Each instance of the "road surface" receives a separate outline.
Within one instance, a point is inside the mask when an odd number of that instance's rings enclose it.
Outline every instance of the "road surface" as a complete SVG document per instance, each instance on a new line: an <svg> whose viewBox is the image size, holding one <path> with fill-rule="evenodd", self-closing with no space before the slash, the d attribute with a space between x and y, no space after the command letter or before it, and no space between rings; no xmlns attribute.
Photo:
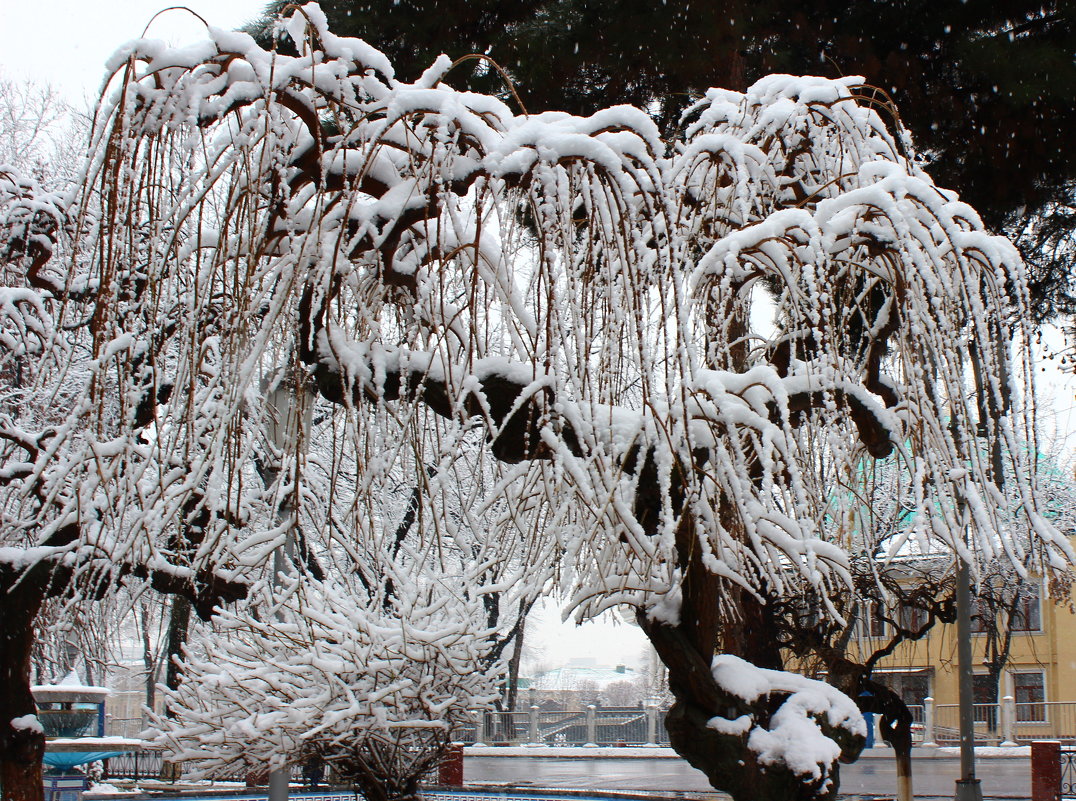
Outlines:
<svg viewBox="0 0 1076 801"><path fill-rule="evenodd" d="M615 759L570 759L547 757L489 757L468 755L465 760L465 778L468 783L505 783L520 786L613 790L704 791L711 789L704 775L680 760L619 758ZM992 758L977 761L977 776L981 779L984 798L1030 799L1030 772L1028 759L1018 758ZM894 796L896 788L895 768L892 759L872 758L841 767L841 795L854 797L860 795ZM959 773L959 759L915 759L913 764L915 798L952 798Z"/></svg>

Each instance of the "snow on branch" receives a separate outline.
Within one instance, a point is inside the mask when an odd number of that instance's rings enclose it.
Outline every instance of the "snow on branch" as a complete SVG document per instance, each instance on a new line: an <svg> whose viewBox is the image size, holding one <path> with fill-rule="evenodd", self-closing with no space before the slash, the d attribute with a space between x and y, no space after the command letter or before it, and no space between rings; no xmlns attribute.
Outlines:
<svg viewBox="0 0 1076 801"><path fill-rule="evenodd" d="M715 657L712 664L712 673L718 686L750 705L751 712L732 719L717 716L708 721L709 728L722 735L745 738L748 749L763 766L786 766L794 774L824 791L832 782L831 768L841 756L841 742L866 735L866 724L854 702L831 685L790 673L759 668L735 656L723 654Z"/></svg>
<svg viewBox="0 0 1076 801"><path fill-rule="evenodd" d="M33 278L41 267L53 254L59 230L66 220L66 209L71 199L60 193L47 191L35 180L11 166L0 165L0 262L22 266L32 285L37 283Z"/></svg>
<svg viewBox="0 0 1076 801"><path fill-rule="evenodd" d="M822 531L831 492L814 487L807 466L820 457L834 476L853 472L872 456L906 462L916 508L963 559L976 560L963 535L990 537L1003 527L989 466L972 445L980 434L965 355L974 351L1001 413L991 425L1017 459L1030 427L1027 358L1013 358L1008 342L1028 342L1022 323L1027 279L1011 245L985 232L974 212L918 169L904 132L891 130L861 95L858 79L768 77L743 94L714 89L686 115L683 138L666 145L642 112L618 106L584 119L558 113L517 115L497 99L451 88L440 62L414 84L400 82L383 56L361 40L333 37L316 5L307 5L285 23L299 55L266 52L246 35L210 29L208 41L180 49L145 40L130 44L113 63L124 76L101 114L81 200L87 246L71 281L101 293L86 311L91 356L77 379L94 400L112 392L118 404L79 406L64 436L73 456L46 481L66 520L90 503L102 518L88 524L102 543L122 528L138 543L162 542L192 507L205 511L207 533L184 559L271 551L274 502L257 482L262 378L289 360L316 377L321 397L346 408L425 407L463 426L482 424L503 467L530 462L496 487L541 487L528 512L557 521L549 536L563 537L584 615L618 602L656 603L676 583L677 537L697 540L712 570L737 582L846 582L844 560ZM1067 543L1036 513L1034 478L1024 465L1016 480L1038 551L1057 569L1071 557ZM131 220L125 237L98 221ZM189 154L181 171L169 159L176 151ZM126 433L150 423L148 436Z"/></svg>
<svg viewBox="0 0 1076 801"><path fill-rule="evenodd" d="M292 576L275 591L265 584L253 591L251 608L241 612L221 612L197 645L189 648L183 663L184 680L177 691L165 690L169 716L153 716L157 743L202 775L235 775L237 765L256 771L318 759L332 765L336 776L359 779L395 760L419 762L399 773L417 777L434 765L456 727L470 719L471 711L489 707L496 698L504 664L487 660L495 632L483 628L481 592L470 592L461 582L475 577L440 575L422 566L397 596L369 595L354 587Z"/></svg>

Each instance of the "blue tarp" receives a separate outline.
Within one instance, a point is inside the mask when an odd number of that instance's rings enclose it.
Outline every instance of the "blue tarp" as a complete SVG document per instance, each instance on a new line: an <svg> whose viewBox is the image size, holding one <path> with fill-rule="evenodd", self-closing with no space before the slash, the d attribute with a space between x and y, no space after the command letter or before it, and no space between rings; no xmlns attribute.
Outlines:
<svg viewBox="0 0 1076 801"><path fill-rule="evenodd" d="M96 752L46 752L43 758L45 764L55 768L68 769L80 765L120 755L128 752L122 751L100 751Z"/></svg>

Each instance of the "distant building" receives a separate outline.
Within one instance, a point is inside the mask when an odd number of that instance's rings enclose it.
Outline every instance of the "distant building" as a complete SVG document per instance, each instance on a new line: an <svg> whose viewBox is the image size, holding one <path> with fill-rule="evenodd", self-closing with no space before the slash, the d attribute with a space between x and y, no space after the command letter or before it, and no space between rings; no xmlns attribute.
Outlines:
<svg viewBox="0 0 1076 801"><path fill-rule="evenodd" d="M972 620L972 656L976 735L997 741L1002 721L1001 700L1009 698L1013 734L1017 740L1048 739L1076 740L1076 618L1068 600L1053 602L1042 580L1020 578L1002 557L983 565ZM927 699L932 699L935 741L957 740L958 718L957 625L938 623L919 640L902 642L873 668L872 679L889 687L901 696L921 724ZM876 566L902 586L937 586L940 592L951 592L953 555L949 546L920 538L899 536L898 552ZM1038 463L1040 511L1076 546L1076 486L1070 473L1045 456ZM890 642L893 632L883 617L898 621L902 629L918 631L926 624L926 610L912 606L863 611L848 646L850 658L861 662ZM875 510L865 503L851 529L873 531ZM1027 534L1018 529L1008 533L1023 550L1031 550ZM871 544L870 537L862 547L869 552L889 553L888 542ZM1004 664L996 690L986 666ZM899 514L897 524L906 522L904 514Z"/></svg>
<svg viewBox="0 0 1076 801"><path fill-rule="evenodd" d="M1013 698L1017 740L1076 738L1076 618L1067 606L1043 600L1042 584L1034 581L1024 589L1017 613L1013 617L1011 650L998 687L999 698ZM872 678L897 692L918 718L927 698L934 699L936 739L956 739L958 691L956 625L937 625L921 640L902 643L873 670ZM988 638L983 623L974 618L972 640L977 735L986 736L997 730L999 713L985 667ZM861 629L857 651L867 653L885 644L888 637L887 626L874 616Z"/></svg>
<svg viewBox="0 0 1076 801"><path fill-rule="evenodd" d="M611 668L569 663L569 665L540 673L531 678L528 684L529 701L540 706L566 708L581 708L591 704L602 706L640 706L645 690L642 674L622 664Z"/></svg>
<svg viewBox="0 0 1076 801"><path fill-rule="evenodd" d="M109 701L107 728L107 734L116 736L135 737L145 726L144 708L146 701L146 679L145 668L141 661L132 660L112 665L108 672L107 683L112 691ZM155 701L156 712L163 711L162 696L158 691Z"/></svg>

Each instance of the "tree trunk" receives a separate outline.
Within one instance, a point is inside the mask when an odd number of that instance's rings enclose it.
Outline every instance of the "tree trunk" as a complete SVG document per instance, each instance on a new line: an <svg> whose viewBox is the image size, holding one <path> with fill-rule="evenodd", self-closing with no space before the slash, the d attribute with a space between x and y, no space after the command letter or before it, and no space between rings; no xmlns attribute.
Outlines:
<svg viewBox="0 0 1076 801"><path fill-rule="evenodd" d="M739 619L730 626L722 617L719 601L731 592L731 587L705 567L695 536L693 521L686 514L677 535L679 562L684 575L679 620L675 625L649 618L642 609L638 611L639 624L667 668L670 690L676 699L665 720L671 747L694 767L702 771L715 788L729 793L737 801L804 801L811 799L818 801L835 798L840 780L836 764L831 774L812 782L794 773L785 766L760 764L756 752L747 747L746 735L720 733L707 724L714 717L734 718L749 712L759 724L768 724L770 698L750 706L717 684L711 669L715 647L720 642L729 652L761 666L781 668L774 628L763 605L747 593L742 593ZM736 519L730 505L723 504L722 525L733 526ZM854 744L841 742L840 747L859 753Z"/></svg>
<svg viewBox="0 0 1076 801"><path fill-rule="evenodd" d="M165 685L172 690L178 689L182 676L177 660L181 657L188 635L192 606L191 601L185 597L177 595L173 599L167 636L166 667ZM181 766L176 763L164 761L161 767L160 778L164 781L176 781L179 777ZM171 718L174 714L168 706L165 714Z"/></svg>
<svg viewBox="0 0 1076 801"><path fill-rule="evenodd" d="M149 605L143 601L140 605L141 616L140 621L140 631L143 649L143 663L146 671L145 688L145 706L151 710L155 710L155 699L158 663L157 656L152 647L149 625ZM141 716L141 721L143 728L147 722L145 712Z"/></svg>
<svg viewBox="0 0 1076 801"><path fill-rule="evenodd" d="M36 707L30 689L31 654L34 638L34 621L44 599L44 591L27 575L23 580L0 594L4 624L0 631L0 754L0 785L4 801L43 801L42 760L45 748L45 735L38 727L12 726L12 720L36 715Z"/></svg>
<svg viewBox="0 0 1076 801"><path fill-rule="evenodd" d="M1002 600L992 599L987 606L990 616L985 626L987 657L983 660L987 671L986 675L991 701L994 705L989 711L987 719L989 734L997 734L999 722L999 703L1001 699L1001 681L1005 667L1009 663L1013 637L1013 623L1020 601L1020 593L1026 584L1023 580L1019 580L1011 602L1007 603ZM984 608L984 598L980 600L980 609ZM1002 611L1005 611L1005 623L1002 622Z"/></svg>
<svg viewBox="0 0 1076 801"><path fill-rule="evenodd" d="M881 729L883 739L893 747L895 756L898 788L898 801L913 801L912 781L912 717L903 700L899 698L882 712Z"/></svg>
<svg viewBox="0 0 1076 801"><path fill-rule="evenodd" d="M182 677L177 660L182 657L183 649L187 640L191 614L191 603L189 599L176 595L173 600L167 636L166 667L165 686L172 690L177 689Z"/></svg>
<svg viewBox="0 0 1076 801"><path fill-rule="evenodd" d="M897 801L913 801L912 748L912 730L913 718L904 699L888 687L870 679L861 679L859 685L868 690L869 695L863 695L854 690L845 692L855 698L861 710L865 712L869 711L880 716L880 728L882 739L894 749L898 789Z"/></svg>
<svg viewBox="0 0 1076 801"><path fill-rule="evenodd" d="M518 700L518 682L520 665L524 643L526 614L521 612L522 616L519 621L517 633L512 655L509 661L508 670L508 681L505 702L507 711L515 712Z"/></svg>
<svg viewBox="0 0 1076 801"><path fill-rule="evenodd" d="M675 700L666 717L665 723L672 748L690 764L705 774L713 787L728 793L737 801L827 801L836 797L839 781L838 767L834 764L832 773L816 781L806 781L783 765L766 765L759 762L756 752L747 747L745 736L720 733L707 725L714 716L735 717L746 711L743 702L717 685L710 670L711 656L704 657L688 640L683 627L648 620L640 613L640 624L668 669L669 685ZM822 786L827 779L830 783L828 789Z"/></svg>
<svg viewBox="0 0 1076 801"><path fill-rule="evenodd" d="M771 608L741 587L726 585L722 590L724 597L730 599L729 606L738 611L738 617L723 623L721 630L721 652L736 655L759 667L776 670L784 670L784 665L778 644L778 624L772 619Z"/></svg>

